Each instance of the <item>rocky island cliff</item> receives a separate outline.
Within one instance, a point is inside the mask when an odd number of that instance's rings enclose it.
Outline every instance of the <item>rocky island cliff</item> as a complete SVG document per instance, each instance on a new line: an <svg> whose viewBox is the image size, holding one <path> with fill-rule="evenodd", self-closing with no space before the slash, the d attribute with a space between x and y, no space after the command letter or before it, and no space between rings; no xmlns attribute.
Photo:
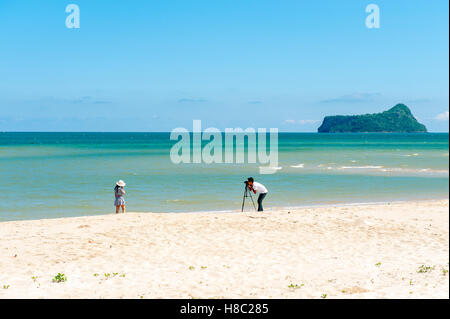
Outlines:
<svg viewBox="0 0 450 319"><path fill-rule="evenodd" d="M398 132L403 133L428 132L425 126L417 121L408 107L403 104L398 104L388 110L380 113L348 116L343 115L331 116L326 116L323 121L322 125L318 129L318 133L334 133L357 132Z"/></svg>

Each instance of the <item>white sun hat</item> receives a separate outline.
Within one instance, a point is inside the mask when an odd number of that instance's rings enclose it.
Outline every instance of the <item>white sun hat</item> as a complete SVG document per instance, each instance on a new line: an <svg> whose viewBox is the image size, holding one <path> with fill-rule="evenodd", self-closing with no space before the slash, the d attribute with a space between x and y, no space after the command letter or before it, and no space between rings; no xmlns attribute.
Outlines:
<svg viewBox="0 0 450 319"><path fill-rule="evenodd" d="M116 184L118 186L123 187L127 184L122 180L119 180Z"/></svg>

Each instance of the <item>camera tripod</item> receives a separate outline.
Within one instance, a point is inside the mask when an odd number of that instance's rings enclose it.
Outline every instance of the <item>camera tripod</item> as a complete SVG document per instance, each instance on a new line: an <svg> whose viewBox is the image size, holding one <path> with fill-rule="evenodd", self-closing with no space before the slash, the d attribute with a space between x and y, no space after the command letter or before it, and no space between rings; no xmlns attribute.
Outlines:
<svg viewBox="0 0 450 319"><path fill-rule="evenodd" d="M245 201L247 197L250 197L255 211L257 210L252 196L251 193L251 192L248 188L247 184L245 184L245 186L243 198L242 207L241 212L245 211L244 210Z"/></svg>

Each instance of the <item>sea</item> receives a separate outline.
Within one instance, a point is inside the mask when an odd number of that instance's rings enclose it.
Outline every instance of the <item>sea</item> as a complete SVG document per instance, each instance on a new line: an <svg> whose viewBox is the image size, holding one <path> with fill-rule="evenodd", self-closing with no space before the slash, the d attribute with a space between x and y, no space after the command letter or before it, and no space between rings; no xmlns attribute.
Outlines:
<svg viewBox="0 0 450 319"><path fill-rule="evenodd" d="M114 213L114 187L117 180L126 181L126 207L129 212L162 212L166 213L189 212L226 212L241 211L244 191L244 181L251 176L264 185L270 191L264 202L265 208L335 205L361 203L379 203L410 200L441 199L449 197L449 133L396 134L391 133L361 134L278 133L278 162L276 174L260 174L261 163L184 163L176 164L171 160L170 151L177 141L170 139L170 133L41 133L0 132L0 221L23 220L97 215ZM245 211L253 211L250 197L246 198Z"/></svg>

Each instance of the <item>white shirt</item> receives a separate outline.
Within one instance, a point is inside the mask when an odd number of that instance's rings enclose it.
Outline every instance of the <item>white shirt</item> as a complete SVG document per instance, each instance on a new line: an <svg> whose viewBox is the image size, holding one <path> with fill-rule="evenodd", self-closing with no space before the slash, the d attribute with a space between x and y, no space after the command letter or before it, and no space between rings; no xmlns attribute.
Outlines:
<svg viewBox="0 0 450 319"><path fill-rule="evenodd" d="M254 182L253 185L253 190L262 194L268 193L268 191L265 187L265 186L257 182Z"/></svg>

